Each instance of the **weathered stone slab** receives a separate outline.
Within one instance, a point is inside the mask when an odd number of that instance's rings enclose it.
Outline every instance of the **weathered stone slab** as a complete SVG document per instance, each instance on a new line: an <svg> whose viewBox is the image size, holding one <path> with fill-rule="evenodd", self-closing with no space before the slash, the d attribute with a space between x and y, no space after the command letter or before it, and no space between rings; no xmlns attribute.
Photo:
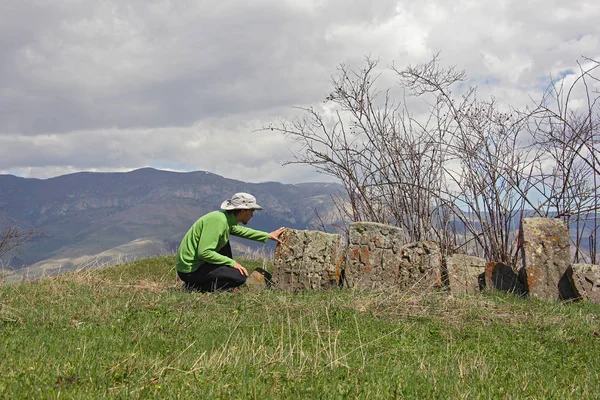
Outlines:
<svg viewBox="0 0 600 400"><path fill-rule="evenodd" d="M525 295L527 292L525 285L521 281L511 266L500 262L488 262L485 267L485 286L486 290L497 290L512 293L518 295Z"/></svg>
<svg viewBox="0 0 600 400"><path fill-rule="evenodd" d="M575 287L579 296L584 299L594 303L600 303L600 265L586 264L573 264L572 266L573 274L572 275Z"/></svg>
<svg viewBox="0 0 600 400"><path fill-rule="evenodd" d="M568 270L571 265L570 258L570 246L568 229L562 220L557 219L539 218L524 218L522 222L521 239L523 259L523 273L527 290L530 296L550 301L561 299L571 299L577 297L573 284L569 279ZM566 272L568 275L564 278Z"/></svg>
<svg viewBox="0 0 600 400"><path fill-rule="evenodd" d="M455 254L447 258L446 264L448 280L448 287L451 294L457 295L474 294L480 292L480 287L479 276L485 271L486 262L484 259L477 257L459 254Z"/></svg>
<svg viewBox="0 0 600 400"><path fill-rule="evenodd" d="M274 268L272 279L273 287L286 290L320 289L334 287L339 285L343 261L343 248L341 242L341 236L336 234L329 234L318 231L286 229L280 237L282 243L278 245L275 253Z"/></svg>
<svg viewBox="0 0 600 400"><path fill-rule="evenodd" d="M371 222L354 222L349 225L349 245L360 246L367 246L371 250L377 249L396 250L404 244L404 235L402 229L393 226Z"/></svg>
<svg viewBox="0 0 600 400"><path fill-rule="evenodd" d="M435 288L439 288L443 286L443 273L444 269L443 265L441 252L437 243L430 241L423 241L408 244L399 248L399 253L401 261L395 286L401 289L415 289L423 291Z"/></svg>
<svg viewBox="0 0 600 400"><path fill-rule="evenodd" d="M344 271L344 283L347 287L363 289L389 289L394 287L400 258L398 252L403 243L404 234L400 228L373 222L354 222L348 226L348 246L346 250L346 259Z"/></svg>
<svg viewBox="0 0 600 400"><path fill-rule="evenodd" d="M346 251L346 259L344 271L344 283L347 287L363 289L394 289L400 260L399 250L403 243L403 231L399 228L377 223L367 222L357 222L349 224L349 242Z"/></svg>
<svg viewBox="0 0 600 400"><path fill-rule="evenodd" d="M385 290L407 289L441 284L441 255L436 243L430 242L419 242L405 245L403 232L400 228L371 222L350 223L349 230L349 242L346 254L346 260L344 272L344 284L349 287L360 289Z"/></svg>

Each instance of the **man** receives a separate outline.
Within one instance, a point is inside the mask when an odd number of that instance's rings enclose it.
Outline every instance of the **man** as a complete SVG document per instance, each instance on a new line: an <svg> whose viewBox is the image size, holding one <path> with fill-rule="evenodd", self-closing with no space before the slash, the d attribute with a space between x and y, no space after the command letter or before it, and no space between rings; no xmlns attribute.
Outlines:
<svg viewBox="0 0 600 400"><path fill-rule="evenodd" d="M237 193L229 200L225 200L221 205L222 211L213 211L199 218L192 226L182 240L177 253L176 269L179 277L184 283L187 289L205 292L217 290L232 289L245 283L248 272L244 267L232 259L232 254L229 238L230 234L236 236L252 240L264 242L271 239L281 243L279 237L285 228L280 228L270 233L239 226L238 223L247 224L252 217L255 210L263 210L256 202L255 197L247 193Z"/></svg>

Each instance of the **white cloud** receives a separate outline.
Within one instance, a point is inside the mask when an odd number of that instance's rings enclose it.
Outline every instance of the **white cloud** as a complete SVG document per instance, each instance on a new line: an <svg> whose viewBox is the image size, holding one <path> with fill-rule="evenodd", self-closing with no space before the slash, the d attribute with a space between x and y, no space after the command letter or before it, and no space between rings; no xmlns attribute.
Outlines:
<svg viewBox="0 0 600 400"><path fill-rule="evenodd" d="M582 55L600 59L600 6L597 2L544 0L482 2L469 0L446 2L439 0L410 1L320 0L285 1L265 0L250 2L226 0L217 3L194 0L131 0L115 1L67 0L47 2L10 0L0 3L0 50L4 56L0 69L0 171L39 177L82 170L113 171L149 166L182 170L203 169L236 179L294 181L324 179L307 168L280 167L293 144L267 132L251 132L278 118L293 115L292 106L320 105L329 88L329 79L339 62L360 66L366 54L381 60L381 68L424 62L440 50L442 62L465 69L473 84L479 85L480 96L494 96L501 102L521 107L540 95L550 79L578 69L577 62ZM394 84L393 76L384 75L379 83L384 87Z"/></svg>
<svg viewBox="0 0 600 400"><path fill-rule="evenodd" d="M48 178L60 174L84 170L93 171L124 171L147 166L178 171L205 170L235 179L253 182L281 180L296 183L314 179L314 172L307 168L281 165L290 158L290 143L277 131L259 130L267 123L259 120L235 120L215 117L187 127L142 128L126 129L102 129L90 131L75 131L59 134L37 135L0 135L0 146L5 154L0 161L0 173L10 173L28 177ZM332 180L323 177L319 180Z"/></svg>
<svg viewBox="0 0 600 400"><path fill-rule="evenodd" d="M519 55L514 53L505 58L500 58L494 54L482 50L484 65L490 75L495 77L498 80L514 84L518 83L524 73L530 71L533 67L533 61L524 54Z"/></svg>

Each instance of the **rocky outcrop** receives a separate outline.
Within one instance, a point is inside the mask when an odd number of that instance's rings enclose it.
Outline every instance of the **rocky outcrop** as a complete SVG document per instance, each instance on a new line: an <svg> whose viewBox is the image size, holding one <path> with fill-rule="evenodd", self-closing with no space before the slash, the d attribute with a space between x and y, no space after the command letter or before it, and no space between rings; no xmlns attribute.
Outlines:
<svg viewBox="0 0 600 400"><path fill-rule="evenodd" d="M317 231L286 229L280 237L282 243L277 246L274 262L274 270L272 278L274 287L281 289L294 291L308 289L319 289L335 287L339 285L341 276L343 259L343 248L340 235L334 234L329 234Z"/></svg>
<svg viewBox="0 0 600 400"><path fill-rule="evenodd" d="M531 297L539 298L544 300L573 299L577 296L572 280L572 272L570 258L570 246L568 230L565 224L560 219L536 218L523 218L521 232L521 239L523 262L523 276L527 291Z"/></svg>

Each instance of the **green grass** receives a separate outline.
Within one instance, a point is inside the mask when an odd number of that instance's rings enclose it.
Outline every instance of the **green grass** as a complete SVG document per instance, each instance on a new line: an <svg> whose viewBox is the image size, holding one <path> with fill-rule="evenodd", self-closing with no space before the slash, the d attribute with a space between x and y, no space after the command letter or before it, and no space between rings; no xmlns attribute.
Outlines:
<svg viewBox="0 0 600 400"><path fill-rule="evenodd" d="M598 398L600 391L600 306L588 303L546 303L499 294L457 298L440 293L424 295L393 293L369 293L344 290L292 293L270 290L212 294L184 293L173 271L174 257L160 257L93 271L82 271L54 278L0 287L0 398L385 398ZM263 265L257 260L242 262L250 269Z"/></svg>

